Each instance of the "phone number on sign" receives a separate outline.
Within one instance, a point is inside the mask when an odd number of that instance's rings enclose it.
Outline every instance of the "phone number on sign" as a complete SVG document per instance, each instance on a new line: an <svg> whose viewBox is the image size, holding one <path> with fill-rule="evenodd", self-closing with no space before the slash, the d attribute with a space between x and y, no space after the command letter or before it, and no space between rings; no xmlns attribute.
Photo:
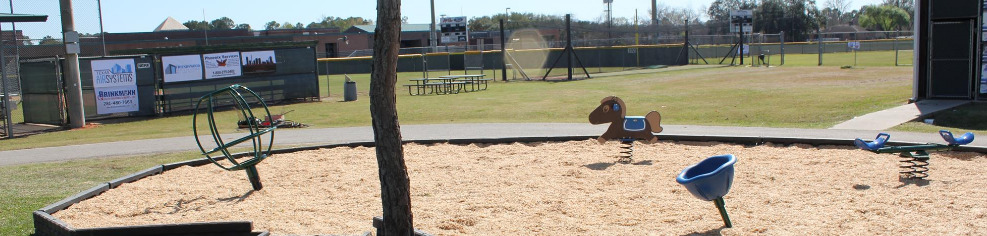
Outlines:
<svg viewBox="0 0 987 236"><path fill-rule="evenodd" d="M107 106L105 107L112 106L116 106L131 105L135 104L133 100L118 100L116 101L107 101L103 102L103 106Z"/></svg>

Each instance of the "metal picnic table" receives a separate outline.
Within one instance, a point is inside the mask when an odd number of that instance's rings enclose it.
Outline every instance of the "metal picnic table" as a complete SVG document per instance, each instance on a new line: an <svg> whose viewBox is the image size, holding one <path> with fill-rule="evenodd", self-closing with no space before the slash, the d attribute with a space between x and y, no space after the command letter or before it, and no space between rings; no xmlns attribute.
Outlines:
<svg viewBox="0 0 987 236"><path fill-rule="evenodd" d="M465 82L470 85L470 90L467 90L467 92L477 91L482 90L486 90L488 85L488 81L491 79L484 79L485 75L483 74L477 74L475 75L452 75L440 76L440 78L449 78L460 81ZM481 87L482 84L482 89ZM465 90L465 85L464 88Z"/></svg>
<svg viewBox="0 0 987 236"><path fill-rule="evenodd" d="M426 94L443 94L458 93L459 91L464 89L466 82L457 82L455 78L438 78L424 78L410 79L408 80L416 83L404 85L404 86L409 88L409 94L413 96ZM413 93L412 88L416 88Z"/></svg>

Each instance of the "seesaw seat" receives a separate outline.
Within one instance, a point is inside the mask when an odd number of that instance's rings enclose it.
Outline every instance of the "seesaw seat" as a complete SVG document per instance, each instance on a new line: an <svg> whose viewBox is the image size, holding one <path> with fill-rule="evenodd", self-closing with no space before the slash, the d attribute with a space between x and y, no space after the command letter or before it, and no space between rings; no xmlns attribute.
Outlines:
<svg viewBox="0 0 987 236"><path fill-rule="evenodd" d="M871 142L866 142L859 138L855 138L854 144L858 147L865 150L875 151L883 147L890 137L890 135L886 133L879 133L875 140Z"/></svg>
<svg viewBox="0 0 987 236"><path fill-rule="evenodd" d="M946 142L950 145L965 145L971 143L974 139L974 135L972 132L968 132L963 135L959 137L954 137L953 135L950 131L946 130L940 130L939 132L940 134Z"/></svg>

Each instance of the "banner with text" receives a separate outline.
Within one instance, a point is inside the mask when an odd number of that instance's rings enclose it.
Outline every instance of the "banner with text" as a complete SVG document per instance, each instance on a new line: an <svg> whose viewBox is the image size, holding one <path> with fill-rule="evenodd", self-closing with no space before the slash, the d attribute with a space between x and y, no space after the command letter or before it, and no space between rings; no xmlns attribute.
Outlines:
<svg viewBox="0 0 987 236"><path fill-rule="evenodd" d="M269 73L276 72L276 60L274 51L254 51L252 52L241 52L242 61L243 69L242 69L244 74L261 73Z"/></svg>
<svg viewBox="0 0 987 236"><path fill-rule="evenodd" d="M204 54L203 58L205 66L206 79L211 79L231 77L242 76L240 54L239 52L225 52L223 53Z"/></svg>
<svg viewBox="0 0 987 236"><path fill-rule="evenodd" d="M106 114L122 112L131 112L139 110L139 104L136 81L135 64L134 59L112 59L108 60L93 60L91 63L93 82L97 111L98 114Z"/></svg>
<svg viewBox="0 0 987 236"><path fill-rule="evenodd" d="M203 76L202 59L200 55L182 55L178 56L165 56L161 57L163 73L164 73L164 83L186 81L203 80Z"/></svg>

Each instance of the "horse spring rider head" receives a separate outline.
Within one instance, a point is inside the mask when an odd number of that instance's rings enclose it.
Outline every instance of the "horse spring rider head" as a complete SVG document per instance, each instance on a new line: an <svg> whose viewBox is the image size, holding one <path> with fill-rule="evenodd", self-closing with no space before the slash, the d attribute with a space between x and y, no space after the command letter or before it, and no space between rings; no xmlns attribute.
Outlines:
<svg viewBox="0 0 987 236"><path fill-rule="evenodd" d="M619 98L615 96L609 96L601 100L600 106L595 109L589 116L589 120L591 124L598 124L611 123L607 131L597 139L601 144L608 140L621 139L630 139L641 140L650 143L657 142L657 137L652 133L659 133L663 130L660 125L661 115L656 111L652 111L645 116L626 116L626 107L623 101Z"/></svg>

